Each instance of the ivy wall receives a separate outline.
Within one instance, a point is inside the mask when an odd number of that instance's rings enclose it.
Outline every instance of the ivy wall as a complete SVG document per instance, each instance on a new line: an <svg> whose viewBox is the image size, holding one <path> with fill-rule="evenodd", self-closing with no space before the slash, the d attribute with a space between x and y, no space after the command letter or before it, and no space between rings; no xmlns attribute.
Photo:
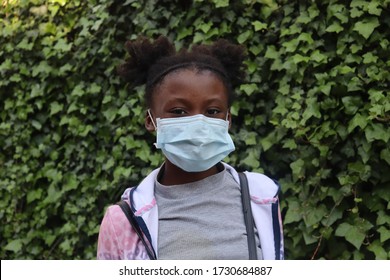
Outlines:
<svg viewBox="0 0 390 280"><path fill-rule="evenodd" d="M248 79L237 91L239 97L232 107L233 121L232 134L237 150L226 161L240 169L263 172L281 183L282 189L281 203L284 220L286 259L390 259L390 132L390 0L326 0L320 1L254 0L232 1L226 0L162 1L76 0L3 0L0 9L0 259L94 259L99 225L107 206L117 201L126 186L136 184L163 160L160 151L153 149L154 136L147 133L143 126L145 113L142 88L131 89L115 75L115 68L125 57L124 42L140 35L155 37L160 34L169 36L178 47L224 38L245 45L248 51Z"/></svg>

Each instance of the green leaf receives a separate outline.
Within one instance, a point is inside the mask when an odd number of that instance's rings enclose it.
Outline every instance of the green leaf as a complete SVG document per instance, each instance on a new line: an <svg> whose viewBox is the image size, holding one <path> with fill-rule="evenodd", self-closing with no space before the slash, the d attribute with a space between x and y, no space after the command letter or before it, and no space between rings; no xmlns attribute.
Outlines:
<svg viewBox="0 0 390 280"><path fill-rule="evenodd" d="M278 10L278 5L275 1L269 0L267 0L261 1L267 5L262 5L261 10L261 16L267 19L277 8Z"/></svg>
<svg viewBox="0 0 390 280"><path fill-rule="evenodd" d="M298 201L293 200L289 202L287 210L285 217L283 221L284 224L287 224L295 222L299 222L302 218L301 209L300 205Z"/></svg>
<svg viewBox="0 0 390 280"><path fill-rule="evenodd" d="M259 153L252 149L248 149L248 155L240 162L246 165L252 169L252 170L255 169L259 168L260 164L259 159Z"/></svg>
<svg viewBox="0 0 390 280"><path fill-rule="evenodd" d="M369 93L369 97L371 101L379 102L381 103L387 101L384 99L386 99L383 91L381 90L370 89L368 92Z"/></svg>
<svg viewBox="0 0 390 280"><path fill-rule="evenodd" d="M57 202L61 196L62 195L60 191L57 190L54 186L55 185L50 185L47 192L47 195L44 201L43 202L48 204Z"/></svg>
<svg viewBox="0 0 390 280"><path fill-rule="evenodd" d="M99 93L101 90L101 86L95 83L92 83L89 88L89 92L92 93Z"/></svg>
<svg viewBox="0 0 390 280"><path fill-rule="evenodd" d="M249 50L250 50L250 52L254 54L256 56L263 50L263 46L259 45L255 46L251 46ZM259 66L255 63L252 64L257 66ZM249 71L253 73L255 71ZM257 67L256 68L257 70Z"/></svg>
<svg viewBox="0 0 390 280"><path fill-rule="evenodd" d="M238 116L238 115L240 108L238 103L236 102L234 102L231 107L230 110L230 114L231 112L232 116Z"/></svg>
<svg viewBox="0 0 390 280"><path fill-rule="evenodd" d="M35 120L32 120L31 122L32 126L38 130L41 130L42 126L42 125L39 121Z"/></svg>
<svg viewBox="0 0 390 280"><path fill-rule="evenodd" d="M339 208L335 208L330 212L328 217L326 219L322 219L321 223L326 227L330 227L332 225L337 221L343 218L343 211ZM339 200L342 195L341 193L334 190L335 192L335 194L330 196L333 196L334 201L339 201Z"/></svg>
<svg viewBox="0 0 390 280"><path fill-rule="evenodd" d="M51 22L46 22L48 23L41 23L39 26L39 30L42 36L43 35L50 34L54 35L58 32L57 31L56 25Z"/></svg>
<svg viewBox="0 0 390 280"><path fill-rule="evenodd" d="M342 101L345 107L345 112L350 115L354 115L360 109L362 105L363 104L360 96L347 96L342 98Z"/></svg>
<svg viewBox="0 0 390 280"><path fill-rule="evenodd" d="M260 140L261 145L263 149L263 151L266 151L270 149L276 142L276 137L275 132L271 132L271 133L264 137L261 137Z"/></svg>
<svg viewBox="0 0 390 280"><path fill-rule="evenodd" d="M7 244L4 248L4 250L16 252L20 251L23 245L23 243L21 239L15 239L17 240L13 240Z"/></svg>
<svg viewBox="0 0 390 280"><path fill-rule="evenodd" d="M257 143L257 138L258 138L256 133L248 133L247 137L245 139L245 144L248 145L256 145Z"/></svg>
<svg viewBox="0 0 390 280"><path fill-rule="evenodd" d="M51 246L57 237L56 235L48 235L46 236L45 237L45 243L49 246Z"/></svg>
<svg viewBox="0 0 390 280"><path fill-rule="evenodd" d="M347 223L341 223L336 230L335 234L336 236L345 237L346 240L353 245L359 250L365 238L365 234L360 231L356 226L353 226Z"/></svg>
<svg viewBox="0 0 390 280"><path fill-rule="evenodd" d="M70 240L69 239L65 239L59 246L60 249L64 251L71 251L72 247L70 243Z"/></svg>
<svg viewBox="0 0 390 280"><path fill-rule="evenodd" d="M103 116L104 114L105 118L107 118L109 122L112 122L115 118L117 114L117 111L119 111L115 108L110 107L110 108L106 109L108 110L103 111Z"/></svg>
<svg viewBox="0 0 390 280"><path fill-rule="evenodd" d="M54 102L50 104L50 115L54 115L61 111L62 111L63 107L63 104L60 104L56 101L54 101Z"/></svg>
<svg viewBox="0 0 390 280"><path fill-rule="evenodd" d="M267 46L267 49L265 55L266 58L275 59L279 58L280 56L279 52L276 49L274 45L269 45L271 46Z"/></svg>
<svg viewBox="0 0 390 280"><path fill-rule="evenodd" d="M65 182L63 188L63 190L67 191L72 190L77 188L79 184L79 180L78 182L77 177L75 174L66 174L68 175L64 176Z"/></svg>
<svg viewBox="0 0 390 280"><path fill-rule="evenodd" d="M118 110L118 114L122 117L126 117L130 115L130 112L127 106L125 104Z"/></svg>
<svg viewBox="0 0 390 280"><path fill-rule="evenodd" d="M64 6L66 4L67 0L51 0L52 3L58 3L60 6Z"/></svg>
<svg viewBox="0 0 390 280"><path fill-rule="evenodd" d="M349 92L360 91L362 90L363 85L362 81L358 78L357 77L353 77L348 83L347 87L348 87L347 91Z"/></svg>
<svg viewBox="0 0 390 280"><path fill-rule="evenodd" d="M196 32L193 38L193 42L195 43L199 43L203 41L205 37L205 34L200 32Z"/></svg>
<svg viewBox="0 0 390 280"><path fill-rule="evenodd" d="M177 40L181 40L193 34L193 27L187 27L189 28L183 27L178 31L178 35Z"/></svg>
<svg viewBox="0 0 390 280"><path fill-rule="evenodd" d="M388 148L386 148L382 150L380 154L380 158L385 161L390 165L390 149Z"/></svg>
<svg viewBox="0 0 390 280"><path fill-rule="evenodd" d="M390 239L390 230L383 226L381 226L378 230L378 231L380 234L380 242L383 243Z"/></svg>
<svg viewBox="0 0 390 280"><path fill-rule="evenodd" d="M380 3L376 1L370 1L368 5L368 13L373 15L380 16L382 12L382 8L378 6L380 5Z"/></svg>
<svg viewBox="0 0 390 280"><path fill-rule="evenodd" d="M317 102L317 98L308 98L306 102L307 102L307 107L303 113L302 118L305 122L306 121L312 117L321 118L321 114L318 101Z"/></svg>
<svg viewBox="0 0 390 280"><path fill-rule="evenodd" d="M352 227L350 224L346 223L343 223L339 225L336 231L336 236L345 236Z"/></svg>
<svg viewBox="0 0 390 280"><path fill-rule="evenodd" d="M77 110L79 110L78 103L76 102L72 102L69 106L68 110L67 111L68 114L73 112Z"/></svg>
<svg viewBox="0 0 390 280"><path fill-rule="evenodd" d="M248 40L250 36L251 37L252 35L252 31L248 30L240 34L237 38L238 43L241 44L242 44Z"/></svg>
<svg viewBox="0 0 390 280"><path fill-rule="evenodd" d="M252 22L253 27L254 25L254 29L255 31L266 30L267 28L267 24L256 20L257 21Z"/></svg>
<svg viewBox="0 0 390 280"><path fill-rule="evenodd" d="M253 95L251 94L259 90L257 84L253 83L251 84L243 84L240 86L240 90L244 91L248 96Z"/></svg>
<svg viewBox="0 0 390 280"><path fill-rule="evenodd" d="M322 62L326 62L328 58L328 57L320 52L320 50L316 50L311 54L310 59L315 61L319 63Z"/></svg>
<svg viewBox="0 0 390 280"><path fill-rule="evenodd" d="M306 11L303 12L298 16L297 21L299 23L306 24L310 23L312 19Z"/></svg>
<svg viewBox="0 0 390 280"><path fill-rule="evenodd" d="M44 171L44 175L49 179L54 182L57 182L61 180L62 178L62 172L54 168L50 168Z"/></svg>
<svg viewBox="0 0 390 280"><path fill-rule="evenodd" d="M340 23L336 21L331 24L331 25L327 27L325 31L331 33L339 33L345 29L339 24Z"/></svg>
<svg viewBox="0 0 390 280"><path fill-rule="evenodd" d="M337 68L337 69L339 73L343 75L351 73L354 73L355 72L355 68L353 68L347 65L344 65Z"/></svg>
<svg viewBox="0 0 390 280"><path fill-rule="evenodd" d="M34 77L38 75L39 74L47 74L51 73L52 69L52 67L46 62L48 61L42 61L37 65L39 66L34 67L32 71L32 76Z"/></svg>
<svg viewBox="0 0 390 280"><path fill-rule="evenodd" d="M305 213L304 218L306 226L310 227L315 225L319 223L325 217L327 213L327 210L325 206L324 205L320 205L320 206L313 208L307 209L309 210Z"/></svg>
<svg viewBox="0 0 390 280"><path fill-rule="evenodd" d="M76 96L80 97L84 95L85 92L83 88L84 86L81 84L77 84L79 85L75 86L71 93L72 96Z"/></svg>
<svg viewBox="0 0 390 280"><path fill-rule="evenodd" d="M296 38L292 39L293 40L283 42L282 45L286 48L286 52L295 52L299 44L299 40Z"/></svg>
<svg viewBox="0 0 390 280"><path fill-rule="evenodd" d="M287 139L285 143L283 144L283 148L287 148L291 150L293 150L297 148L297 145L294 139Z"/></svg>
<svg viewBox="0 0 390 280"><path fill-rule="evenodd" d="M351 120L348 125L348 133L351 133L356 127L360 127L360 129L364 130L368 123L368 121L367 117L364 116L359 113L357 113Z"/></svg>
<svg viewBox="0 0 390 280"><path fill-rule="evenodd" d="M115 160L113 158L109 158L105 164L103 165L102 169L104 170L108 170L115 165Z"/></svg>
<svg viewBox="0 0 390 280"><path fill-rule="evenodd" d="M390 138L390 134L388 133L388 129L385 128L383 124L371 123L370 123L365 130L365 132L366 138L368 142L372 142L376 140L381 140L387 144Z"/></svg>
<svg viewBox="0 0 390 280"><path fill-rule="evenodd" d="M301 41L306 42L310 45L314 43L314 41L311 35L311 34L304 32L300 34L297 39L299 40L297 41L303 42Z"/></svg>
<svg viewBox="0 0 390 280"><path fill-rule="evenodd" d="M353 30L358 32L360 34L366 39L368 39L376 28L380 25L377 17L370 17L370 18L366 18L363 20L356 23L353 29Z"/></svg>
<svg viewBox="0 0 390 280"><path fill-rule="evenodd" d="M365 13L361 10L356 8L353 8L350 10L350 14L351 18L357 18L364 14Z"/></svg>
<svg viewBox="0 0 390 280"><path fill-rule="evenodd" d="M377 240L374 240L367 248L367 249L375 254L375 259L378 260L385 260L389 259L387 257L388 255L385 249L384 248L383 244Z"/></svg>
<svg viewBox="0 0 390 280"><path fill-rule="evenodd" d="M383 210L380 210L379 212L378 210L376 223L377 225L381 225L385 224L390 225L390 216L386 214Z"/></svg>
<svg viewBox="0 0 390 280"><path fill-rule="evenodd" d="M31 203L32 201L41 199L42 195L42 189L35 189L37 190L32 190L27 193L27 203Z"/></svg>
<svg viewBox="0 0 390 280"><path fill-rule="evenodd" d="M209 23L204 23L199 26L198 29L200 29L203 33L207 34L208 32L211 28L213 24L212 22L207 22Z"/></svg>
<svg viewBox="0 0 390 280"><path fill-rule="evenodd" d="M313 4L315 5L311 5L308 10L309 15L311 19L313 19L317 17L320 13L319 9L318 9L317 5Z"/></svg>
<svg viewBox="0 0 390 280"><path fill-rule="evenodd" d="M347 9L348 9L345 5L333 3L332 4L328 6L328 11L327 9L328 15L329 16L333 16L339 20L340 20L341 23L345 23L348 22L348 14Z"/></svg>
<svg viewBox="0 0 390 280"><path fill-rule="evenodd" d="M295 64L300 64L298 63L303 62L307 63L310 59L310 58L306 56L302 56L301 54L296 54L292 57Z"/></svg>
<svg viewBox="0 0 390 280"><path fill-rule="evenodd" d="M17 45L16 44L16 48L20 48L19 49L31 51L34 45L34 43L33 42L29 42L28 39L29 38L24 37L26 38L23 38L21 42Z"/></svg>
<svg viewBox="0 0 390 280"><path fill-rule="evenodd" d="M304 167L305 163L302 159L298 159L290 164L290 167L292 171L293 175L294 175L299 178L301 178L303 177L305 172Z"/></svg>
<svg viewBox="0 0 390 280"><path fill-rule="evenodd" d="M229 0L213 0L213 1L215 4L216 8L220 8L229 6Z"/></svg>
<svg viewBox="0 0 390 280"><path fill-rule="evenodd" d="M104 104L108 103L112 100L112 96L108 95L105 95L103 99L102 104Z"/></svg>
<svg viewBox="0 0 390 280"><path fill-rule="evenodd" d="M350 4L350 7L354 8L365 9L367 5L367 1L365 0L352 0Z"/></svg>
<svg viewBox="0 0 390 280"><path fill-rule="evenodd" d="M363 62L364 64L377 63L378 59L379 58L371 53L373 52L370 52L363 55Z"/></svg>
<svg viewBox="0 0 390 280"><path fill-rule="evenodd" d="M73 43L68 43L62 38L60 38L54 46L54 49L60 51L65 52L69 52L71 50L72 44Z"/></svg>

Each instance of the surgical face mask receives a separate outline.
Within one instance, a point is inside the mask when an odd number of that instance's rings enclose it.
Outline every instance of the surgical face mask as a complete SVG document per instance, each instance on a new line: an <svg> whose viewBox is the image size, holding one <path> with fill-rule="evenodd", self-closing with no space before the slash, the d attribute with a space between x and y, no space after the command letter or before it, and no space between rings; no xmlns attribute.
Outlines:
<svg viewBox="0 0 390 280"><path fill-rule="evenodd" d="M212 118L199 114L194 116L171 118L157 118L157 126L153 123L157 131L157 141L154 145L161 150L170 162L182 169L188 172L199 172L207 170L219 162L235 149L233 141L228 133L229 123L227 120ZM149 117L153 120L148 109Z"/></svg>

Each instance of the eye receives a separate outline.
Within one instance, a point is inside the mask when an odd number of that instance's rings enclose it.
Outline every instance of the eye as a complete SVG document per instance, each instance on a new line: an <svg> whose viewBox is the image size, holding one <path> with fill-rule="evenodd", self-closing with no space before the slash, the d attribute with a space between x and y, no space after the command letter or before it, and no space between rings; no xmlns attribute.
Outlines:
<svg viewBox="0 0 390 280"><path fill-rule="evenodd" d="M174 114L175 115L185 115L186 113L186 111L180 108L175 108L171 110L170 109L170 113Z"/></svg>
<svg viewBox="0 0 390 280"><path fill-rule="evenodd" d="M222 112L218 109L214 108L211 108L207 110L207 114L210 115L216 115Z"/></svg>

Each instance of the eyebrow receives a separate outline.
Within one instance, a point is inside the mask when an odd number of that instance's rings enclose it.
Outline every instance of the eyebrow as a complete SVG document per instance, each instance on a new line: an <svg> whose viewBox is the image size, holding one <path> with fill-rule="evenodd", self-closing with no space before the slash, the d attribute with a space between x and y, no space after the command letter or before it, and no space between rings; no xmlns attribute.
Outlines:
<svg viewBox="0 0 390 280"><path fill-rule="evenodd" d="M186 98L183 98L179 96L178 97L174 97L167 102L167 104L171 103L172 102L182 102L184 104L192 103L192 101ZM214 102L223 103L221 99L219 98L209 98L204 100L204 103L212 103Z"/></svg>

